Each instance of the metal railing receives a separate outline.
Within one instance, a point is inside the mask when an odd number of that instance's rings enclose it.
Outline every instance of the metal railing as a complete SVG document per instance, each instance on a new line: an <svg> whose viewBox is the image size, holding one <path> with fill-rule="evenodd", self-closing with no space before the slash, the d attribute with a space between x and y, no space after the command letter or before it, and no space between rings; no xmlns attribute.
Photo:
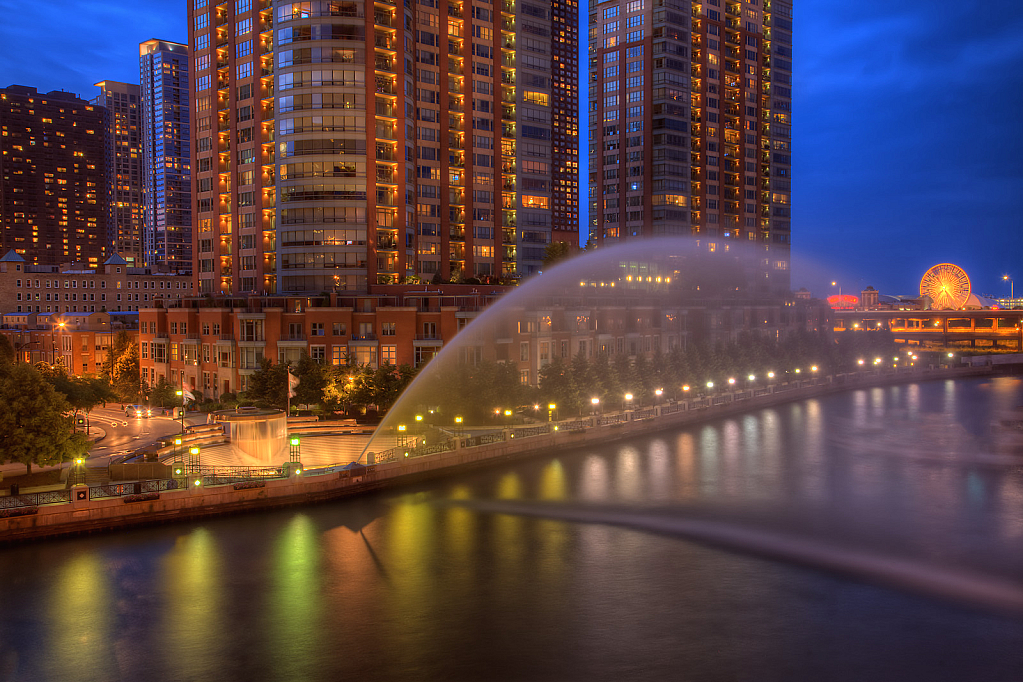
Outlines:
<svg viewBox="0 0 1023 682"><path fill-rule="evenodd" d="M0 509L12 509L42 506L40 505L69 503L71 500L70 490L59 490L34 493L23 493L23 494L0 497Z"/></svg>

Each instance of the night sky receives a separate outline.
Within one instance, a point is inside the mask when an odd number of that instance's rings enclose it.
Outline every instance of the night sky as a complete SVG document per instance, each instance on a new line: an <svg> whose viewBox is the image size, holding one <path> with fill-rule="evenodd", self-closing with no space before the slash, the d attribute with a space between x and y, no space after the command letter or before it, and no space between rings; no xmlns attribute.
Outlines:
<svg viewBox="0 0 1023 682"><path fill-rule="evenodd" d="M1006 296L1010 290L1001 275L1012 275L1023 291L1023 12L1018 0L992 0L986 3L944 2L940 0L795 0L794 34L792 284L826 296L833 292L829 282L837 279L846 294L871 285L886 293L917 294L920 276L935 263L956 262L969 273L975 292ZM186 4L179 0L120 0L19 2L0 0L0 87L15 83L37 87L41 91L64 89L90 99L98 92L93 83L105 79L138 82L138 42L154 38L186 42ZM582 77L581 120L583 239L586 231L586 79Z"/></svg>

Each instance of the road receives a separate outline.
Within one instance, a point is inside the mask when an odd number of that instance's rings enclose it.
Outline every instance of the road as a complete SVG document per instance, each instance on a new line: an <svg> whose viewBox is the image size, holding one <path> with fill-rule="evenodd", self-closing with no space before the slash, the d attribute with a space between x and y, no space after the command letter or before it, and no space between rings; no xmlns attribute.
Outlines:
<svg viewBox="0 0 1023 682"><path fill-rule="evenodd" d="M106 408L95 408L89 416L91 426L101 428L107 435L98 441L90 451L90 466L104 465L109 457L126 454L144 446L150 445L180 432L181 422L166 416L155 416L147 418L128 418L116 403ZM190 416L186 416L186 423L205 423L205 415L194 413Z"/></svg>

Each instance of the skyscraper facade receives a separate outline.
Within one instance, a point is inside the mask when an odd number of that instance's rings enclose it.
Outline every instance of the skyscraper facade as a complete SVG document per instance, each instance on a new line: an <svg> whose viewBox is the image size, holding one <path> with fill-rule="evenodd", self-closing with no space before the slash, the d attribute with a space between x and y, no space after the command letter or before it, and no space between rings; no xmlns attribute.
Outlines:
<svg viewBox="0 0 1023 682"><path fill-rule="evenodd" d="M737 240L754 243L762 254L756 292L779 294L789 291L792 31L791 2L784 0L735 1L731 0L608 0L591 4L589 18L590 239L598 246L640 236L697 235L713 248Z"/></svg>
<svg viewBox="0 0 1023 682"><path fill-rule="evenodd" d="M160 40L149 40L140 44L140 80L142 123L142 154L145 171L143 181L143 247L145 263L149 267L179 272L192 272L191 137L189 87L189 54L187 45Z"/></svg>
<svg viewBox="0 0 1023 682"><path fill-rule="evenodd" d="M193 202L198 228L195 238L198 290L209 293L363 291L374 285L414 280L480 278L487 281L527 275L541 268L546 245L556 238L573 243L577 240L576 136L574 64L576 0L560 0L553 5L475 0L407 0L404 6L382 1L269 2L265 0L234 0L210 7L207 0L191 0L189 16L195 125Z"/></svg>
<svg viewBox="0 0 1023 682"><path fill-rule="evenodd" d="M95 85L100 88L100 93L92 102L105 110L105 139L107 159L106 167L107 221L107 242L111 252L119 253L131 267L141 266L143 261L142 234L142 191L143 165L141 143L141 109L138 85L112 81L101 81Z"/></svg>
<svg viewBox="0 0 1023 682"><path fill-rule="evenodd" d="M0 251L16 250L29 264L56 265L75 261L97 268L102 261L107 242L106 156L104 144L104 109L66 92L40 93L33 87L12 85L0 91Z"/></svg>

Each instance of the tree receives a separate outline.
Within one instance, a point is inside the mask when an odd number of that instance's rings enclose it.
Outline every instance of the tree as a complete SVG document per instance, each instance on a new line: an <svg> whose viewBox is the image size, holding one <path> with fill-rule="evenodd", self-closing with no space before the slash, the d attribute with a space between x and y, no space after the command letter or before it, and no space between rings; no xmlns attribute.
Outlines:
<svg viewBox="0 0 1023 682"><path fill-rule="evenodd" d="M16 356L15 351L6 335L0 335L0 365L7 366L13 364Z"/></svg>
<svg viewBox="0 0 1023 682"><path fill-rule="evenodd" d="M545 248L543 260L543 268L546 269L561 261L568 259L571 255L571 251L569 243L562 241L548 243Z"/></svg>
<svg viewBox="0 0 1023 682"><path fill-rule="evenodd" d="M88 447L88 440L84 434L74 433L69 404L35 368L25 363L0 370L0 399L5 407L0 413L0 461L23 463L31 474L32 465L50 466L84 454Z"/></svg>
<svg viewBox="0 0 1023 682"><path fill-rule="evenodd" d="M118 332L109 348L103 363L100 368L100 374L107 377L112 381L114 376L114 366L124 353L132 346L137 346L134 338L125 329Z"/></svg>
<svg viewBox="0 0 1023 682"><path fill-rule="evenodd" d="M139 352L137 344L131 343L120 355L113 364L111 378L114 391L119 398L127 402L134 402L142 392L142 388L140 376L140 367Z"/></svg>
<svg viewBox="0 0 1023 682"><path fill-rule="evenodd" d="M150 399L151 403L163 407L170 405L180 405L182 401L177 397L175 387L167 381L166 377L161 377L157 383L152 388L150 394Z"/></svg>
<svg viewBox="0 0 1023 682"><path fill-rule="evenodd" d="M292 373L299 379L299 384L296 388L296 395L291 399L292 404L320 405L324 399L323 391L327 383L327 378L324 366L311 359L307 354L303 353L302 357L293 369Z"/></svg>
<svg viewBox="0 0 1023 682"><path fill-rule="evenodd" d="M287 369L287 365L273 363L267 358L262 358L259 369L250 376L247 390L245 392L245 398L261 407L272 407L284 410L287 404Z"/></svg>

